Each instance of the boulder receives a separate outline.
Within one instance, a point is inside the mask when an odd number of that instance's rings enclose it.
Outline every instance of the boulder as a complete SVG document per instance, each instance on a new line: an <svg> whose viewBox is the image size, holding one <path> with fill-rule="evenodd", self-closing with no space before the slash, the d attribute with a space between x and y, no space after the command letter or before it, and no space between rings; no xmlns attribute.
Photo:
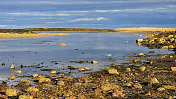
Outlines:
<svg viewBox="0 0 176 99"><path fill-rule="evenodd" d="M11 89L9 88L7 89L6 90L6 95L11 97L12 96L17 96L17 91L15 89Z"/></svg>
<svg viewBox="0 0 176 99"><path fill-rule="evenodd" d="M52 81L48 78L40 78L39 81L39 83L48 83Z"/></svg>

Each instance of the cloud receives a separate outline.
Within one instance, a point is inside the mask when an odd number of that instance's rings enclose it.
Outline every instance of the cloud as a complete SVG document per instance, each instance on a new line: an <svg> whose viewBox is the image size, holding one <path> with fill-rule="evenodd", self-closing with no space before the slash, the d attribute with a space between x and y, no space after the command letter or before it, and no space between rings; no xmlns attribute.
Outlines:
<svg viewBox="0 0 176 99"><path fill-rule="evenodd" d="M7 27L9 25L0 25L0 28Z"/></svg>
<svg viewBox="0 0 176 99"><path fill-rule="evenodd" d="M36 12L17 12L13 13L0 13L1 14L5 15L4 14L10 15L21 16L66 16L79 15L83 15L81 14L71 14L59 13L55 13L55 14L51 12L52 13L48 13Z"/></svg>
<svg viewBox="0 0 176 99"><path fill-rule="evenodd" d="M80 18L72 20L69 22L73 22L86 21L95 21L108 20L107 18L99 17L95 18Z"/></svg>

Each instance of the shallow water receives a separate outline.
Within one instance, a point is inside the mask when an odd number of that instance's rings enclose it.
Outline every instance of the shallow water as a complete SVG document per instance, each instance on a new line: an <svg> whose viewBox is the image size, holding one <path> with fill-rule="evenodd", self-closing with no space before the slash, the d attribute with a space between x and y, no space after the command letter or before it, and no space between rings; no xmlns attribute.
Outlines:
<svg viewBox="0 0 176 99"><path fill-rule="evenodd" d="M70 73L72 77L73 76L80 76L85 75L77 71L79 70L73 70L71 71L67 69L68 66L85 67L90 67L91 71L95 71L100 70L108 67L105 66L113 63L118 64L128 61L128 56L134 53L139 53L141 52L145 54L150 51L154 51L158 54L171 53L173 53L169 51L165 51L157 49L150 49L141 46L137 46L136 39L146 37L144 36L139 36L135 33L112 33L78 32L72 32L67 31L63 32L71 35L68 35L48 37L29 38L11 39L0 39L0 79L1 80L11 76L8 75L13 72L9 68L12 63L16 66L15 70L22 70L22 75L32 75L35 73L49 75L49 71L41 71L41 69L54 69L58 72ZM71 61L87 61L89 62L93 60L98 61L98 64L85 63L81 64L70 62ZM40 64L39 68L21 68L20 64L26 66L37 65L35 64ZM49 33L64 33L59 31L50 31ZM64 46L58 45L61 43L67 44ZM104 55L107 54L113 54L109 57ZM5 65L1 65L4 61ZM110 57L113 60L109 60ZM141 34L144 35L144 33Z"/></svg>

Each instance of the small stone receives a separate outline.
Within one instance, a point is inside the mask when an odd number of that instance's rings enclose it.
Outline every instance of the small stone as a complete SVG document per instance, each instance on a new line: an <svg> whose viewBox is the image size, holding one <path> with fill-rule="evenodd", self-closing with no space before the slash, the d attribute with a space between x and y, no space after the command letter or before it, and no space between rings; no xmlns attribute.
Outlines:
<svg viewBox="0 0 176 99"><path fill-rule="evenodd" d="M155 78L151 78L151 84L159 83L159 81Z"/></svg>
<svg viewBox="0 0 176 99"><path fill-rule="evenodd" d="M145 66L141 66L140 69L140 71L145 71L146 67Z"/></svg>
<svg viewBox="0 0 176 99"><path fill-rule="evenodd" d="M18 99L33 99L33 97L29 95L20 95Z"/></svg>
<svg viewBox="0 0 176 99"><path fill-rule="evenodd" d="M85 71L89 71L91 69L87 67L83 69L85 69Z"/></svg>
<svg viewBox="0 0 176 99"><path fill-rule="evenodd" d="M60 76L64 76L66 74L60 74Z"/></svg>
<svg viewBox="0 0 176 99"><path fill-rule="evenodd" d="M112 56L112 54L106 54L106 56Z"/></svg>
<svg viewBox="0 0 176 99"><path fill-rule="evenodd" d="M15 69L15 67L13 63L10 67L10 69Z"/></svg>
<svg viewBox="0 0 176 99"><path fill-rule="evenodd" d="M91 61L92 64L97 64L99 62L95 61Z"/></svg>
<svg viewBox="0 0 176 99"><path fill-rule="evenodd" d="M48 83L52 81L48 78L40 78L39 83Z"/></svg>
<svg viewBox="0 0 176 99"><path fill-rule="evenodd" d="M151 95L151 94L150 90L149 92L144 95L149 96Z"/></svg>
<svg viewBox="0 0 176 99"><path fill-rule="evenodd" d="M140 56L144 56L144 54L142 53L137 54Z"/></svg>
<svg viewBox="0 0 176 99"><path fill-rule="evenodd" d="M114 89L119 89L120 88L119 85L107 84L105 84L101 86L101 89L104 91L106 91Z"/></svg>
<svg viewBox="0 0 176 99"><path fill-rule="evenodd" d="M136 84L133 84L134 88L141 89L142 89L142 85L138 83L134 83Z"/></svg>
<svg viewBox="0 0 176 99"><path fill-rule="evenodd" d="M40 75L37 74L34 74L33 77L36 78Z"/></svg>
<svg viewBox="0 0 176 99"><path fill-rule="evenodd" d="M107 72L110 74L115 74L119 75L119 71L118 73L117 70L113 68L109 68L108 70L107 68Z"/></svg>
<svg viewBox="0 0 176 99"><path fill-rule="evenodd" d="M20 70L15 71L16 74L21 74L23 72Z"/></svg>
<svg viewBox="0 0 176 99"><path fill-rule="evenodd" d="M17 77L13 76L12 75L11 80L15 80L16 78Z"/></svg>
<svg viewBox="0 0 176 99"><path fill-rule="evenodd" d="M73 69L78 69L74 66L68 66L68 69L75 70Z"/></svg>
<svg viewBox="0 0 176 99"><path fill-rule="evenodd" d="M126 68L126 72L131 72L131 69L130 68Z"/></svg>
<svg viewBox="0 0 176 99"><path fill-rule="evenodd" d="M160 92L165 90L166 89L161 87L156 89L158 90L156 91L160 91Z"/></svg>
<svg viewBox="0 0 176 99"><path fill-rule="evenodd" d="M6 95L11 97L12 96L17 96L17 91L14 89L9 89L11 88L7 89L6 90Z"/></svg>
<svg viewBox="0 0 176 99"><path fill-rule="evenodd" d="M176 67L171 67L171 69L172 71L176 71Z"/></svg>
<svg viewBox="0 0 176 99"><path fill-rule="evenodd" d="M63 45L63 46L67 44L61 43L58 45Z"/></svg>
<svg viewBox="0 0 176 99"><path fill-rule="evenodd" d="M133 85L131 83L128 83L124 84L124 86L131 87Z"/></svg>
<svg viewBox="0 0 176 99"><path fill-rule="evenodd" d="M79 68L80 73L81 72L85 71L85 69L83 68Z"/></svg>
<svg viewBox="0 0 176 99"><path fill-rule="evenodd" d="M54 70L53 69L50 73L52 74L56 74L57 72Z"/></svg>
<svg viewBox="0 0 176 99"><path fill-rule="evenodd" d="M61 86L65 86L65 85L64 81L59 81L58 80L57 85Z"/></svg>
<svg viewBox="0 0 176 99"><path fill-rule="evenodd" d="M38 89L34 87L29 87L27 90L28 93L34 93L39 92L39 89Z"/></svg>

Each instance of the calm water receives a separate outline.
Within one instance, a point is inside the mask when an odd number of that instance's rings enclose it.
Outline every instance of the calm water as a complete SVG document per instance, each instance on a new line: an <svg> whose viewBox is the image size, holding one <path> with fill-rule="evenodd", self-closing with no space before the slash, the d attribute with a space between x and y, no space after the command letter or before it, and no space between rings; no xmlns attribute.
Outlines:
<svg viewBox="0 0 176 99"><path fill-rule="evenodd" d="M59 72L63 72L67 73L71 71L67 69L66 70L67 66L85 67L89 67L92 71L96 71L108 67L104 65L113 64L111 63L119 64L128 60L128 56L134 53L146 53L149 51L155 51L157 55L157 53L171 53L171 52L153 49L149 49L141 46L137 46L136 39L145 37L140 37L134 33L98 33L90 32L92 33L82 32L63 32L71 35L60 36L46 37L31 38L11 39L0 39L0 63L5 63L5 66L0 65L0 79L4 79L6 77L11 73L13 73L9 68L12 63L16 66L15 70L22 70L22 75L32 75L35 73L41 74L45 74L49 75L49 71L41 71L41 69L54 69ZM78 63L72 63L69 61L91 61L93 60L98 61L98 64L93 65L90 63L76 64ZM39 64L43 62L45 63L39 65L44 67L41 68L20 68L20 65L29 66ZM72 70L71 76L79 76L84 75L76 70ZM67 44L64 46L58 45L61 43ZM110 57L104 55L107 54L113 54ZM109 61L110 58L114 59L116 61ZM55 64L51 61L57 61L58 64ZM52 33L62 33L56 31Z"/></svg>

